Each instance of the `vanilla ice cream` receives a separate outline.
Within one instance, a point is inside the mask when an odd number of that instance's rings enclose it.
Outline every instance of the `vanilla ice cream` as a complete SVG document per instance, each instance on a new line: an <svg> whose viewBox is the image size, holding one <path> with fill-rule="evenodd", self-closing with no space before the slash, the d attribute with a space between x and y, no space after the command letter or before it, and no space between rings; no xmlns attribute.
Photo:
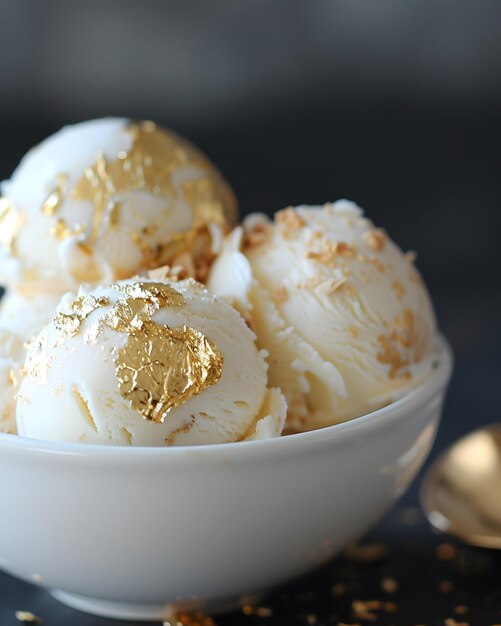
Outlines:
<svg viewBox="0 0 501 626"><path fill-rule="evenodd" d="M29 349L17 402L17 426L19 435L58 441L127 445L192 445L230 442L281 435L286 416L285 401L279 389L268 389L266 356L256 348L254 335L237 311L223 300L211 295L198 283L192 280L169 283L137 278L92 290L81 288L77 297L67 294L59 305L57 315L40 333Z"/></svg>
<svg viewBox="0 0 501 626"><path fill-rule="evenodd" d="M231 189L208 159L187 141L149 122L134 122L127 119L107 118L66 127L27 153L10 179L2 183L0 205L0 282L9 286L21 283L25 285L35 284L58 289L61 294L68 290L76 291L81 283L98 284L129 277L144 269L187 261L196 275L199 261L205 271L207 248L196 241L199 234L206 242L208 226L224 226L237 220L236 201ZM200 258L191 259L192 252L200 252Z"/></svg>
<svg viewBox="0 0 501 626"><path fill-rule="evenodd" d="M269 350L269 381L283 390L288 404L288 429L292 431L313 429L354 418L391 402L420 383L431 372L435 347L436 325L430 298L410 254L405 254L352 203L345 200L319 207L289 208L276 214L273 224L262 216L254 215L227 237L223 250L212 269L207 286L216 294L230 298L247 318L257 334L259 347Z"/></svg>
<svg viewBox="0 0 501 626"><path fill-rule="evenodd" d="M15 433L15 396L26 354L26 345L54 316L60 296L54 293L41 291L25 293L17 290L12 290L2 297L0 305L0 432L6 432Z"/></svg>

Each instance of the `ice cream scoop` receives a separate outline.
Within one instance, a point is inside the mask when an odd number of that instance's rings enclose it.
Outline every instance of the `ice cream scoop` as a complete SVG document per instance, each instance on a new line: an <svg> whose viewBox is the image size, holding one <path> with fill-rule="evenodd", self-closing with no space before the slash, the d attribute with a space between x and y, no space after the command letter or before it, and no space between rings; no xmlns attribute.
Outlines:
<svg viewBox="0 0 501 626"><path fill-rule="evenodd" d="M40 291L26 293L16 290L11 290L3 297L0 306L0 432L15 433L15 396L26 354L26 345L53 317L60 298L56 293Z"/></svg>
<svg viewBox="0 0 501 626"><path fill-rule="evenodd" d="M134 122L127 119L107 118L82 123L64 128L27 153L10 179L2 183L0 205L0 282L7 285L38 283L64 291L77 289L81 283L102 284L129 277L144 269L175 263L180 256L199 253L191 262L195 274L199 263L205 272L207 248L207 227L232 223L237 217L235 196L212 162L187 141L151 122ZM203 245L195 240L204 233Z"/></svg>
<svg viewBox="0 0 501 626"><path fill-rule="evenodd" d="M430 373L433 363L436 332L434 313L428 293L410 255L403 254L383 230L374 227L355 204L343 200L320 207L289 208L277 213L273 223L259 215L250 216L243 225L228 236L222 252L213 266L207 286L217 294L228 297L250 319L258 337L258 345L269 351L269 382L282 388L288 403L288 429L307 430L348 420L385 405L416 386Z"/></svg>
<svg viewBox="0 0 501 626"><path fill-rule="evenodd" d="M188 280L170 284L146 279L131 279L91 290L82 287L77 297L65 296L53 321L44 328L29 349L17 402L17 426L19 435L58 441L104 444L157 446L222 443L281 435L286 415L285 401L280 391L267 388L267 366L264 354L257 349L254 335L237 311L223 300L211 295L198 282Z"/></svg>

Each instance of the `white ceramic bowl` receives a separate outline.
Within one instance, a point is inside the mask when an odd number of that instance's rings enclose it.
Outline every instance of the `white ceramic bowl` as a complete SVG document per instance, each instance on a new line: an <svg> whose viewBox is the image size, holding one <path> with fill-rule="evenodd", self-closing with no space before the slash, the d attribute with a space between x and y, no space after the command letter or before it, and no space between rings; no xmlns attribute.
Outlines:
<svg viewBox="0 0 501 626"><path fill-rule="evenodd" d="M438 368L424 385L389 406L349 422L306 433L270 440L185 448L127 448L45 442L0 434L0 565L9 573L49 589L55 597L71 606L99 615L132 619L163 619L173 610L201 609L211 613L238 606L246 594L259 594L321 564L369 529L403 492L418 471L432 446L452 365L450 350L444 341Z"/></svg>

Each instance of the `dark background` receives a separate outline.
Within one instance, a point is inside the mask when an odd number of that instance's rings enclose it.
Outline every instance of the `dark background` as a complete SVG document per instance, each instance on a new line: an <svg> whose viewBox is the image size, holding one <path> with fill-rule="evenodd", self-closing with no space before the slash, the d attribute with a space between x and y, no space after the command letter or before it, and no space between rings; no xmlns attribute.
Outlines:
<svg viewBox="0 0 501 626"><path fill-rule="evenodd" d="M83 2L19 0L0 3L0 79L0 179L8 178L27 149L65 124L108 115L152 119L189 137L215 161L235 188L243 214L257 210L271 212L290 204L321 203L344 197L354 200L405 249L418 250L418 264L432 293L441 328L452 344L457 362L441 430L432 456L463 433L499 418L498 404L501 354L499 266L501 239L500 197L501 2L449 0L342 0L253 0L197 2L87 0ZM405 550L408 531L398 523L395 510L375 533L392 539L397 557ZM30 604L35 593L6 579L4 624L12 624L12 600ZM88 624L71 613L50 604L46 624ZM443 624L439 606L424 590L420 618ZM414 529L433 556L433 541L424 524ZM417 617L402 614L391 623L412 625ZM416 486L400 506L417 506ZM431 562L409 571L410 580ZM471 624L481 624L481 602L479 608ZM501 597L488 610L501 610ZM265 623L282 623L270 616Z"/></svg>

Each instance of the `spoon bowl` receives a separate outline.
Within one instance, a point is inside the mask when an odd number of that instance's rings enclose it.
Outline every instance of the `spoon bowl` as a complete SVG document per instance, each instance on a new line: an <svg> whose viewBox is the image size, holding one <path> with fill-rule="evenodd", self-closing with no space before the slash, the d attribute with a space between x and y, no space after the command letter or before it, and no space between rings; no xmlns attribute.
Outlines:
<svg viewBox="0 0 501 626"><path fill-rule="evenodd" d="M496 424L480 429L462 438L443 453L432 466L421 485L421 502L426 515L431 525L443 532L447 532L472 545L491 548L501 549L501 424Z"/></svg>

